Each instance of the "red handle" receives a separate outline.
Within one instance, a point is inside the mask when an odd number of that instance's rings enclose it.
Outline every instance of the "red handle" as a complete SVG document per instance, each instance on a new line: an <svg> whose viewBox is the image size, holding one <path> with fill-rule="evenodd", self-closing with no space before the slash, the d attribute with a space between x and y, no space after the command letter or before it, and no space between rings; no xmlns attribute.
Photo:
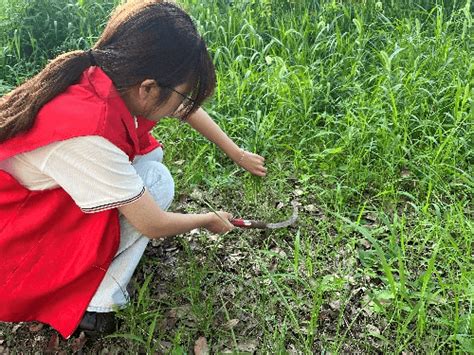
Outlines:
<svg viewBox="0 0 474 355"><path fill-rule="evenodd" d="M233 219L229 221L234 225L234 226L242 228L250 228L265 229L267 226L265 222L252 220L238 219Z"/></svg>

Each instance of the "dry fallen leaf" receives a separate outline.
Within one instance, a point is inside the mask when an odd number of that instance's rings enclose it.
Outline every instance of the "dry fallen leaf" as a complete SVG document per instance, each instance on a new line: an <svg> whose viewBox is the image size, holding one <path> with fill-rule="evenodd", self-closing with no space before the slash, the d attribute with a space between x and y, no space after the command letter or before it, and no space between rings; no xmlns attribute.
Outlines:
<svg viewBox="0 0 474 355"><path fill-rule="evenodd" d="M71 349L75 352L77 352L83 348L87 340L84 332L81 332L79 337L73 340L73 345L72 343Z"/></svg>
<svg viewBox="0 0 474 355"><path fill-rule="evenodd" d="M367 329L371 334L380 335L380 329L373 325L369 324L365 327L367 327Z"/></svg>
<svg viewBox="0 0 474 355"><path fill-rule="evenodd" d="M406 169L408 168L403 168L401 172L401 176L402 178L406 178L410 177L411 173L410 170Z"/></svg>
<svg viewBox="0 0 474 355"><path fill-rule="evenodd" d="M41 330L42 328L43 330L44 325L43 323L36 322L32 323L29 327L29 331L32 332L37 332Z"/></svg>
<svg viewBox="0 0 474 355"><path fill-rule="evenodd" d="M200 337L195 343L194 347L194 351L195 355L207 355L210 353L206 338L204 337Z"/></svg>
<svg viewBox="0 0 474 355"><path fill-rule="evenodd" d="M296 345L290 344L287 348L286 350L289 355L298 355L301 353L299 352L298 352L295 346Z"/></svg>
<svg viewBox="0 0 474 355"><path fill-rule="evenodd" d="M57 333L53 333L51 336L47 346L45 350L45 352L49 353L53 353L60 350L59 345L59 338Z"/></svg>
<svg viewBox="0 0 474 355"><path fill-rule="evenodd" d="M159 344L160 349L165 353L170 353L171 349L172 349L173 345L171 342L165 341L161 341Z"/></svg>
<svg viewBox="0 0 474 355"><path fill-rule="evenodd" d="M170 329L174 328L178 320L177 315L177 309L170 309L165 315L164 319L161 320L158 324L159 329L163 331L164 332Z"/></svg>
<svg viewBox="0 0 474 355"><path fill-rule="evenodd" d="M23 323L19 323L15 325L12 329L11 333L16 333L19 328L21 327Z"/></svg>
<svg viewBox="0 0 474 355"><path fill-rule="evenodd" d="M194 228L196 229L192 229L189 233L191 235L195 235L200 234L200 229L198 228Z"/></svg>
<svg viewBox="0 0 474 355"><path fill-rule="evenodd" d="M171 310L172 311L174 310L176 313L176 318L180 319L185 317L191 313L191 306L188 304L187 304L175 308Z"/></svg>
<svg viewBox="0 0 474 355"><path fill-rule="evenodd" d="M281 258L286 258L287 256L286 252L282 249L278 247L275 247L270 250L270 251L274 252L276 254Z"/></svg>
<svg viewBox="0 0 474 355"><path fill-rule="evenodd" d="M190 195L191 198L196 201L201 201L203 198L203 192L197 189L194 189Z"/></svg>
<svg viewBox="0 0 474 355"><path fill-rule="evenodd" d="M256 339L252 339L242 343L238 343L237 345L237 349L242 352L249 353L254 353L257 349L258 345L258 341Z"/></svg>
<svg viewBox="0 0 474 355"><path fill-rule="evenodd" d="M368 213L364 215L364 217L367 221L372 222L377 222L378 218L376 214L372 212L368 212Z"/></svg>
<svg viewBox="0 0 474 355"><path fill-rule="evenodd" d="M304 210L311 213L319 211L319 210L314 204L310 204L305 206L304 205Z"/></svg>
<svg viewBox="0 0 474 355"><path fill-rule="evenodd" d="M227 256L226 261L230 263L231 264L235 264L239 262L240 260L245 259L246 255L246 253L238 252L234 253L232 253Z"/></svg>
<svg viewBox="0 0 474 355"><path fill-rule="evenodd" d="M231 329L235 327L239 322L239 319L232 319L230 320L226 323L222 326L227 329Z"/></svg>

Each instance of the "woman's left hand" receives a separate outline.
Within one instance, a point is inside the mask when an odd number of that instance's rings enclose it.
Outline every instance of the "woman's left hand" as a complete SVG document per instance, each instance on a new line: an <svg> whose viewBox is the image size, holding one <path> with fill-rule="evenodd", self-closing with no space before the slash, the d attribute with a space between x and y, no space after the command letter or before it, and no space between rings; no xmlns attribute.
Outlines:
<svg viewBox="0 0 474 355"><path fill-rule="evenodd" d="M267 168L264 166L265 162L265 158L257 154L242 150L241 156L234 162L254 175L264 177L262 176L266 176Z"/></svg>

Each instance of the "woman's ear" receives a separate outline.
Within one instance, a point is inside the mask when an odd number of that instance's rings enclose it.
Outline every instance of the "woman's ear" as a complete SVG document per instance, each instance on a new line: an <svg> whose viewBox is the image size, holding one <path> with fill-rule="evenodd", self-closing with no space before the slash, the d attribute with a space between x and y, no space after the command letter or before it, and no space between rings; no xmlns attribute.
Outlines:
<svg viewBox="0 0 474 355"><path fill-rule="evenodd" d="M139 86L138 90L138 94L140 101L145 102L147 102L151 98L155 101L158 96L159 92L159 88L155 80L151 79L145 79Z"/></svg>

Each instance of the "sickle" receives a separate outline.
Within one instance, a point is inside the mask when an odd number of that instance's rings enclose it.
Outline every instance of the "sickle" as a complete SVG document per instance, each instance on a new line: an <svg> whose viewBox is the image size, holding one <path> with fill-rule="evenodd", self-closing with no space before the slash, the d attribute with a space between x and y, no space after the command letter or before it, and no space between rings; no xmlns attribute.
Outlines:
<svg viewBox="0 0 474 355"><path fill-rule="evenodd" d="M234 219L230 220L231 224L237 227L243 228L262 229L275 229L287 227L291 225L296 221L298 217L298 213L296 204L293 204L293 215L289 219L276 223L267 223L263 221L256 220L238 219Z"/></svg>

